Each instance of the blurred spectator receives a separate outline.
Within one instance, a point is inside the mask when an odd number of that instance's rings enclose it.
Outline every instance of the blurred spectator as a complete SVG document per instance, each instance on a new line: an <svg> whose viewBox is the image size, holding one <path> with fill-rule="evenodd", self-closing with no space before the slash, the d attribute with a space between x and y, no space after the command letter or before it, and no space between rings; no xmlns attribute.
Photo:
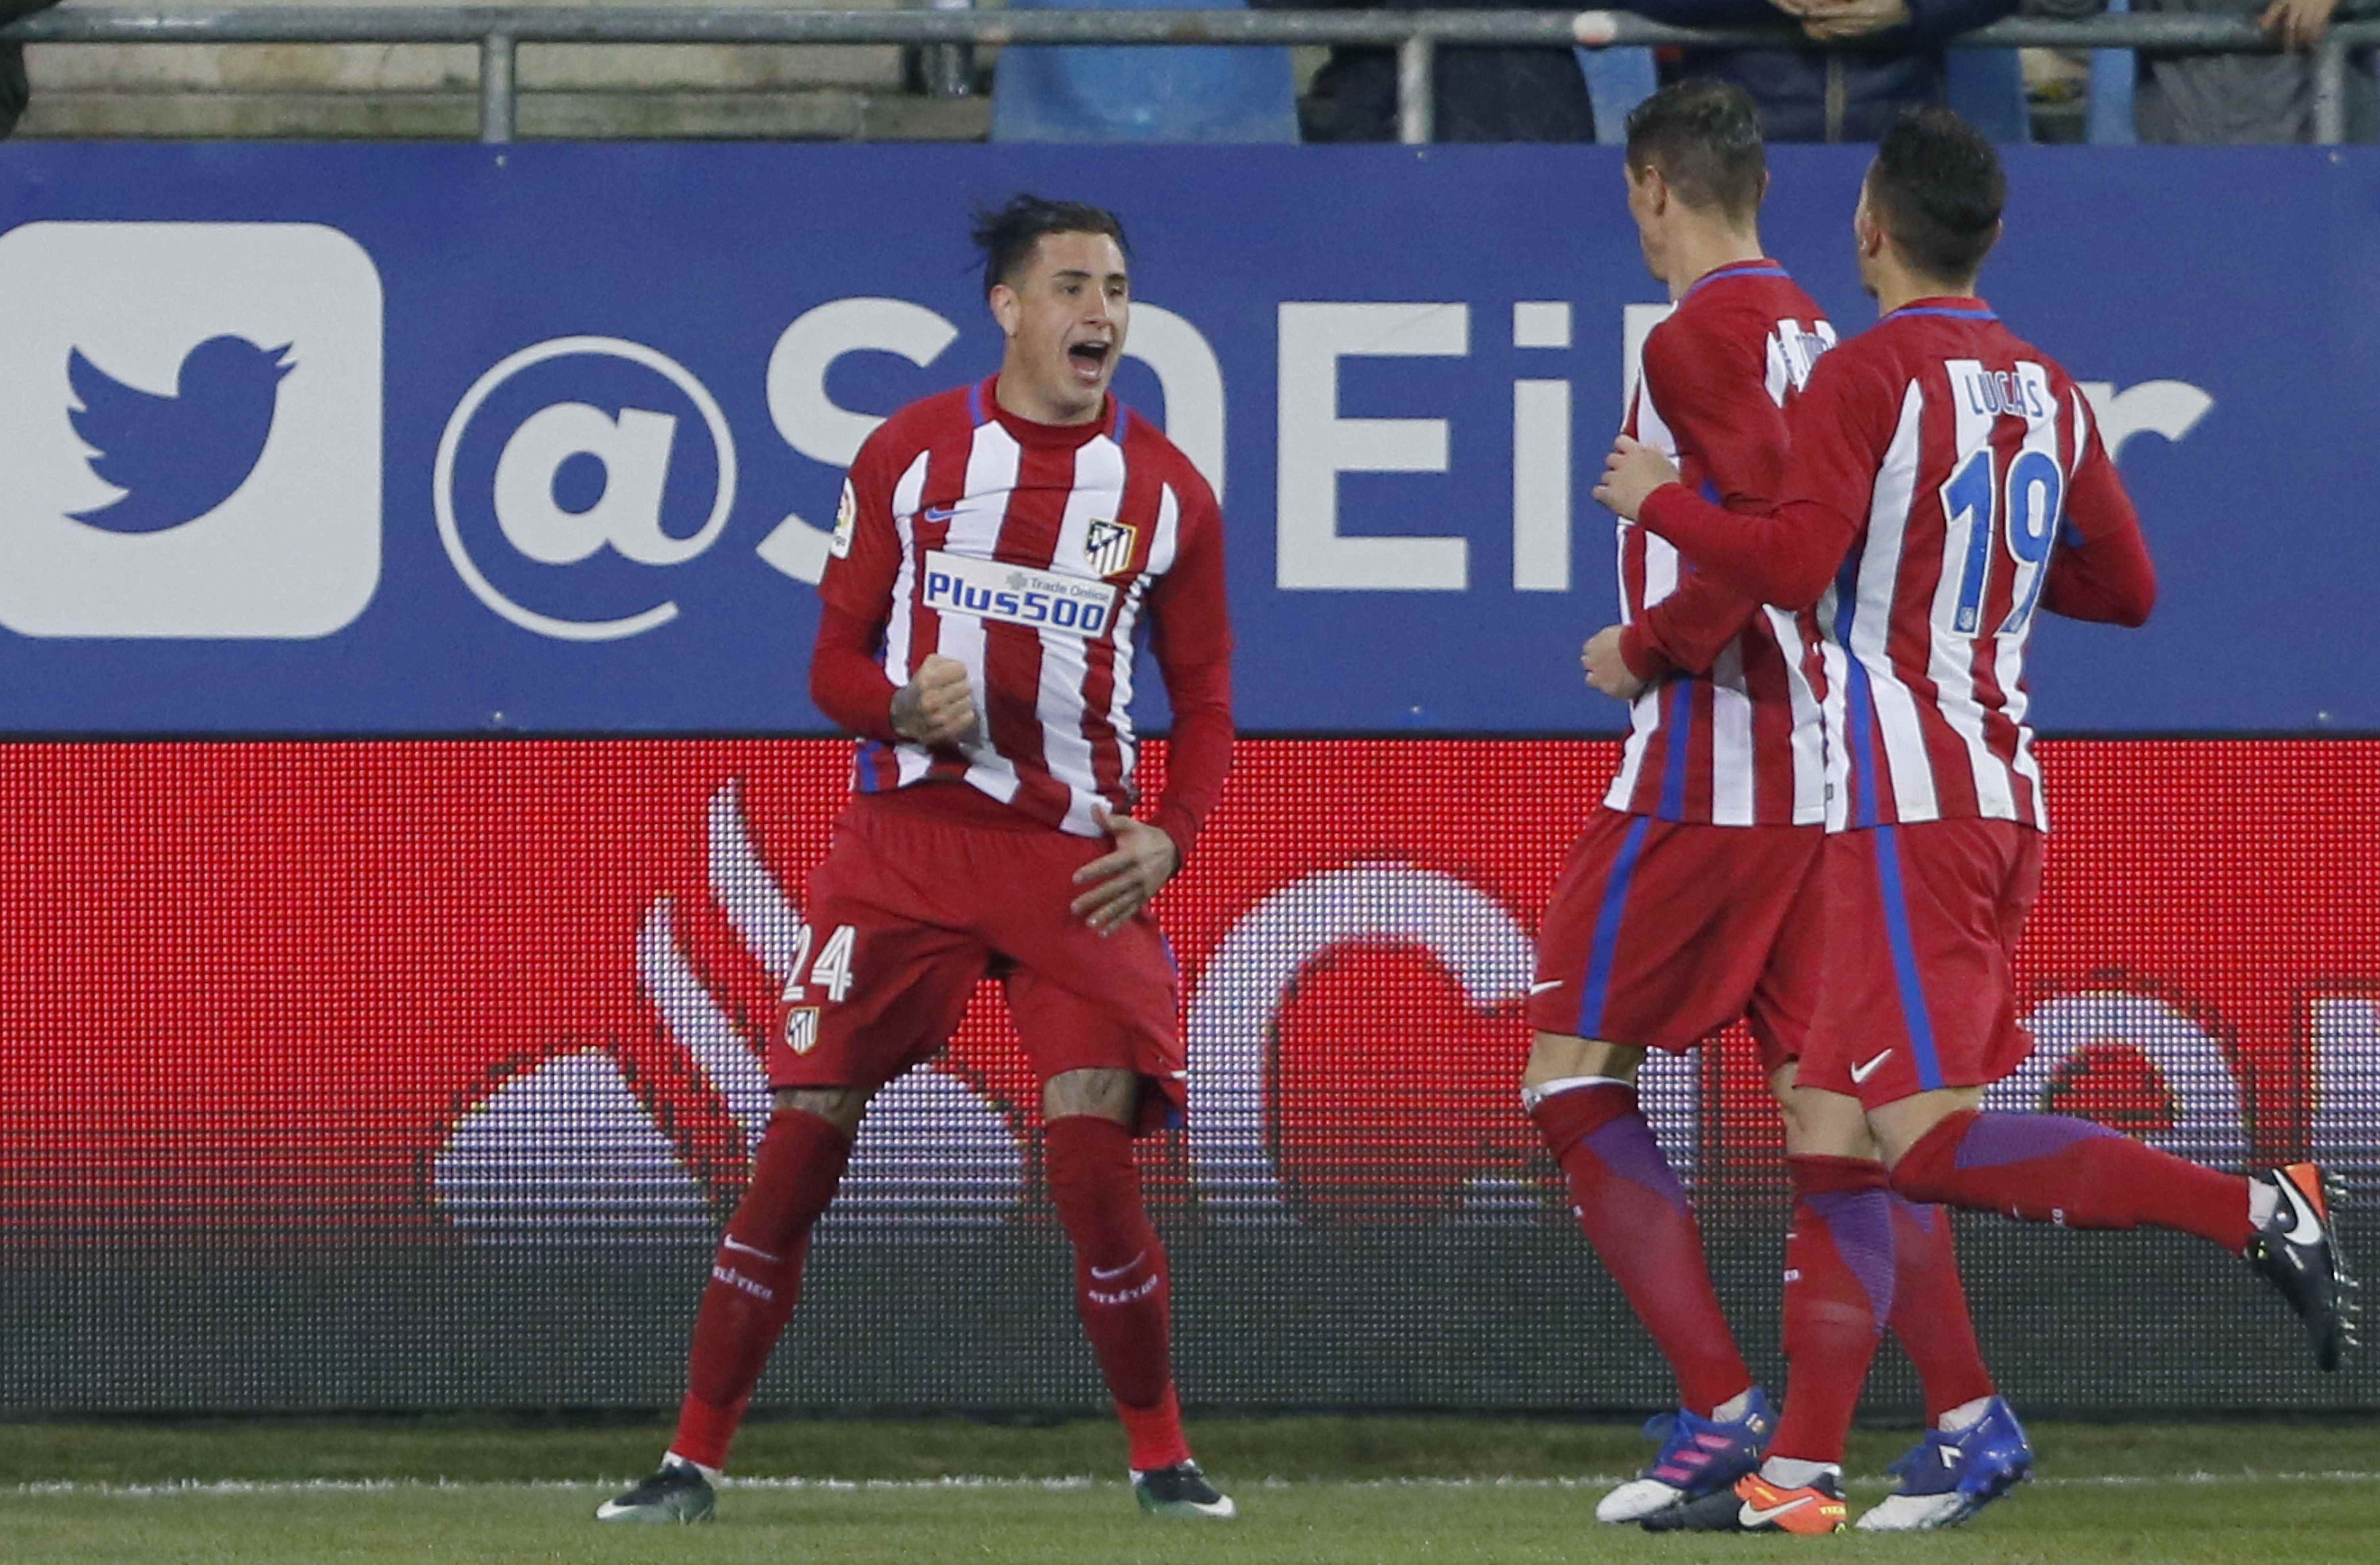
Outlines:
<svg viewBox="0 0 2380 1565"><path fill-rule="evenodd" d="M2132 0L2135 11L2220 16L2253 15L2284 48L2279 55L2160 55L2143 51L2135 101L2136 129L2142 141L2203 144L2306 142L2313 139L2313 78L2312 55L2337 12L2368 14L2374 6L2341 0ZM2350 72L2350 108L2366 109L2371 87L2361 72Z"/></svg>
<svg viewBox="0 0 2380 1565"><path fill-rule="evenodd" d="M1736 82L1761 106L1766 137L1772 141L1876 141L1905 103L1940 102L1944 92L1943 41L2011 15L2018 0L1637 0L1625 7L1654 19L1693 26L1760 26L1791 19L1814 42L1856 43L1852 51L1779 50L1688 51L1671 77L1711 77ZM2289 4L2315 4L2322 0L2284 0Z"/></svg>
<svg viewBox="0 0 2380 1565"><path fill-rule="evenodd" d="M1596 133L1594 116L1574 53L1566 45L1537 47L1442 47L1437 51L1434 81L1434 140L1440 141L1592 141ZM1398 62L1392 48L1334 48L1300 106L1305 140L1316 142L1396 140L1398 128ZM1388 9L1456 8L1509 9L1492 0L1391 0ZM1376 8L1361 0L1249 0L1257 8Z"/></svg>
<svg viewBox="0 0 2380 1565"><path fill-rule="evenodd" d="M13 130L27 104L29 94L22 44L0 42L0 138L5 138ZM0 26L55 4L57 0L0 0Z"/></svg>
<svg viewBox="0 0 2380 1565"><path fill-rule="evenodd" d="M1704 76L1730 80L1744 88L1761 106L1767 136L1773 140L1873 141L1880 137L1902 104L1941 100L1944 81L1943 41L2013 13L2018 0L1633 0L1623 7L1656 20L1695 26L1799 26L1813 42L1853 43L1852 50L1785 49L1689 51L1671 77ZM1517 48L1441 48L1437 54L1435 139L1443 141L1548 141L1593 140L1595 117L1570 49ZM1311 141L1392 140L1396 137L1397 61L1390 48L1339 48L1314 79L1301 111L1305 139ZM1496 9L1495 0L1442 0L1444 4ZM1390 9L1420 8L1431 0L1391 0ZM1316 0L1251 0L1257 6L1300 6ZM1359 6L1364 0L1318 0L1330 6ZM2329 0L2280 0L2287 5L2321 5Z"/></svg>

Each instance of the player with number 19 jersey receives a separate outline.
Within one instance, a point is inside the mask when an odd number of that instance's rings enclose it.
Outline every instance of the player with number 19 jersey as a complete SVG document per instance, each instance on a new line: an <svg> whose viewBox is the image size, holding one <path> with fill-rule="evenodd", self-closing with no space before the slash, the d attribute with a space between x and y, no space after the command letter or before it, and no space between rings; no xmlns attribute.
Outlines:
<svg viewBox="0 0 2380 1565"><path fill-rule="evenodd" d="M2079 386L2054 360L2011 333L1979 298L1917 299L1824 358L1793 414L1794 454L1773 519L1720 512L1678 482L1654 491L1639 518L1706 568L1778 603L1819 603L1829 638L1848 658L1840 703L1843 781L1829 807L1828 980L1818 1031L1843 1047L1804 1062L1803 1084L1884 1104L1929 1089L1984 1085L2007 1075L2032 1048L2014 1013L2013 949L2040 883L2040 843L2048 820L2028 716L2024 657L2036 612L2136 625L2146 618L2155 584L2137 519Z"/></svg>
<svg viewBox="0 0 2380 1565"><path fill-rule="evenodd" d="M1748 1013L1769 1069L1799 1055L1817 982L1818 923L1813 905L1795 906L1814 887L1828 782L1821 725L1828 684L1816 615L1769 609L1712 574L1692 572L1667 541L1624 521L1618 534L1623 658L1647 685L1635 698L1621 765L1604 804L1573 846L1547 909L1528 1021L1537 1032L1681 1051ZM1729 509L1765 509L1776 497L1788 450L1784 411L1836 334L1817 307L1774 260L1722 265L1696 281L1646 339L1626 431L1672 455L1694 485Z"/></svg>

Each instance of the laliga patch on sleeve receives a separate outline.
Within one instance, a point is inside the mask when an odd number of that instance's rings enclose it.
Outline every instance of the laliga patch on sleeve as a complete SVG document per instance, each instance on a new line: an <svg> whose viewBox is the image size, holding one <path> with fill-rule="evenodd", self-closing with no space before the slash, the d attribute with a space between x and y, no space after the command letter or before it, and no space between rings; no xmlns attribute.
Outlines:
<svg viewBox="0 0 2380 1565"><path fill-rule="evenodd" d="M834 527L829 549L832 557L841 559L848 556L853 543L856 522L856 497L852 484L847 478L843 487Z"/></svg>

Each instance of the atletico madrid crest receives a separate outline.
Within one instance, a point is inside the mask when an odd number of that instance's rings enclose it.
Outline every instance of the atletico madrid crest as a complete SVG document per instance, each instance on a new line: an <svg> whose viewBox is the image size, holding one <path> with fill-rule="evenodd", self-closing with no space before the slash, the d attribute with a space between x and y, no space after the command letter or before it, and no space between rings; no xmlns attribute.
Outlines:
<svg viewBox="0 0 2380 1565"><path fill-rule="evenodd" d="M1120 574L1129 568L1136 540L1136 530L1133 526L1113 521L1094 519L1088 523L1086 534L1085 555L1092 576L1106 577Z"/></svg>
<svg viewBox="0 0 2380 1565"><path fill-rule="evenodd" d="M806 1055L817 1046L820 1038L820 1009L815 1006L795 1007L787 1013L784 1028L784 1037L787 1047L796 1055Z"/></svg>

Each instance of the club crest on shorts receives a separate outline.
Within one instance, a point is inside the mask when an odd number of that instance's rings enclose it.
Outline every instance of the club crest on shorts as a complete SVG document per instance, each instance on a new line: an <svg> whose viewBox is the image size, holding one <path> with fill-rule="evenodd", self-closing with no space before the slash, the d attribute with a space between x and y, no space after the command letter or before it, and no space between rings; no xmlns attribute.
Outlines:
<svg viewBox="0 0 2380 1565"><path fill-rule="evenodd" d="M1085 557L1092 574L1102 578L1117 575L1129 568L1136 540L1136 528L1111 520L1093 519L1088 523L1086 533Z"/></svg>
<svg viewBox="0 0 2380 1565"><path fill-rule="evenodd" d="M806 1055L817 1046L820 1038L820 1009L815 1006L793 1007L787 1013L783 1034L786 1046L796 1055Z"/></svg>

